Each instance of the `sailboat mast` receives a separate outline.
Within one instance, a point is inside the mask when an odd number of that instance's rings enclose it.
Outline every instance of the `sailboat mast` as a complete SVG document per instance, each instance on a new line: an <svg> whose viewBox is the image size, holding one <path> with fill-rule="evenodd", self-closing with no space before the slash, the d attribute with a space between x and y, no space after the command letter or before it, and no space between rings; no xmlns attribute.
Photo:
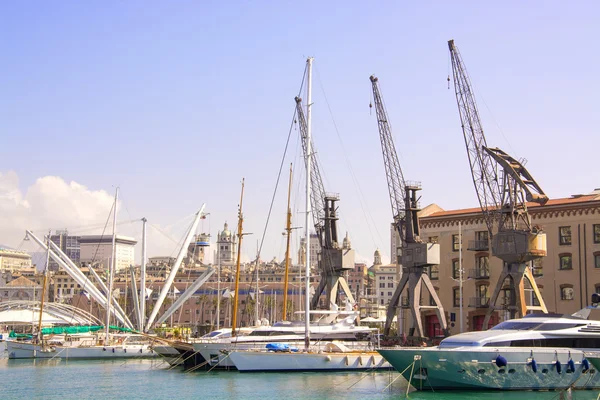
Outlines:
<svg viewBox="0 0 600 400"><path fill-rule="evenodd" d="M242 185L238 216L238 230L237 228L238 243L237 256L236 271L235 288L233 301L232 322L231 326L232 328L232 336L236 336L237 313L238 309L239 289L241 250L243 233L242 232L243 220L242 207L244 188L244 177L242 180Z"/></svg>
<svg viewBox="0 0 600 400"><path fill-rule="evenodd" d="M305 338L305 348L308 352L310 345L310 300L309 296L310 282L310 239L309 230L311 207L310 199L311 195L311 185L310 172L312 154L311 137L311 125L312 115L311 111L312 105L312 66L313 58L307 58L307 113L306 117L307 123L307 138L306 173L306 197L305 201L306 205L305 224L306 251L305 262Z"/></svg>
<svg viewBox="0 0 600 400"><path fill-rule="evenodd" d="M147 233L146 229L147 225L147 220L145 217L141 219L143 223L142 232L142 256L140 272L140 283L139 306L139 328L142 332L144 329L146 317L146 312L145 308L146 302L146 265L147 249L146 245Z"/></svg>
<svg viewBox="0 0 600 400"><path fill-rule="evenodd" d="M46 263L44 269L43 283L41 299L40 306L39 314L38 331L38 339L41 343L42 339L42 320L44 304L45 294L47 282L48 270L49 263L50 257L50 243L49 245L51 234L49 230L47 238L48 248L46 258Z"/></svg>
<svg viewBox="0 0 600 400"><path fill-rule="evenodd" d="M290 205L290 201L292 181L292 164L290 164L290 172L288 190L288 200L287 204L288 208L287 212L286 231L287 237L285 259L285 268L283 302L283 315L282 319L283 321L287 320L287 303L288 291L289 261L290 241L291 235L291 221L292 215Z"/></svg>
<svg viewBox="0 0 600 400"><path fill-rule="evenodd" d="M109 277L107 299L106 317L105 338L105 344L108 344L109 338L109 331L110 327L112 295L113 285L113 278L115 266L116 254L116 225L117 209L118 195L119 189L117 186L115 193L115 197L113 211L112 241L112 254L109 265Z"/></svg>

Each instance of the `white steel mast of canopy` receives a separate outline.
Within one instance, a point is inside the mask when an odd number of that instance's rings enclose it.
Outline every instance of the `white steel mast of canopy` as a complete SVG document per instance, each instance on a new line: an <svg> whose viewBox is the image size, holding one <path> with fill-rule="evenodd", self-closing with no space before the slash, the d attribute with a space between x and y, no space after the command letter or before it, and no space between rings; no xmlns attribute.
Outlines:
<svg viewBox="0 0 600 400"><path fill-rule="evenodd" d="M146 325L146 331L148 331L154 322L157 315L164 301L180 267L187 250L189 244L197 228L199 221L202 217L205 206L205 204L203 204L200 210L196 214L192 225L186 236L177 258L163 286ZM141 289L145 291L145 287Z"/></svg>

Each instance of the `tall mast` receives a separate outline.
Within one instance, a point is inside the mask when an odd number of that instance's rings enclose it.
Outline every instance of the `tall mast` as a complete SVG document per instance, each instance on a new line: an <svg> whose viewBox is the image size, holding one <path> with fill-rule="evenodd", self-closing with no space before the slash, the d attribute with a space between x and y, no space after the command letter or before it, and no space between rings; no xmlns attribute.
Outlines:
<svg viewBox="0 0 600 400"><path fill-rule="evenodd" d="M305 300L305 348L308 352L310 345L310 301L309 297L310 281L310 240L309 229L311 209L310 197L311 195L311 188L310 171L312 154L311 141L311 129L312 115L311 111L312 105L312 66L313 58L309 57L307 60L307 142L306 167L306 196L305 200L306 204L305 227L306 246L305 267L305 289L306 293Z"/></svg>
<svg viewBox="0 0 600 400"><path fill-rule="evenodd" d="M258 326L259 316L259 300L258 302L260 289L259 288L259 262L260 250L258 240L257 241L257 254L255 266L256 278L256 283L255 302L254 306L255 310L255 325Z"/></svg>
<svg viewBox="0 0 600 400"><path fill-rule="evenodd" d="M283 298L283 315L282 319L283 321L287 320L287 305L288 291L289 261L290 241L291 235L291 220L292 216L291 212L290 203L292 180L292 164L290 164L290 172L288 190L287 215L286 230L287 240L286 244L285 263L284 289Z"/></svg>
<svg viewBox="0 0 600 400"><path fill-rule="evenodd" d="M113 277L115 265L116 255L116 225L117 209L118 195L119 189L117 186L115 193L115 197L113 211L112 241L112 246L111 259L109 265L109 281L107 297L107 302L105 336L105 344L108 344L109 339L110 319L111 315L110 312L112 299L113 281Z"/></svg>
<svg viewBox="0 0 600 400"><path fill-rule="evenodd" d="M49 231L47 236L48 248L46 258L46 264L44 268L43 284L42 291L40 306L39 316L38 331L38 339L41 343L42 339L42 319L44 303L45 293L46 289L48 272L48 268L50 257L50 246L49 242L50 242L51 231Z"/></svg>
<svg viewBox="0 0 600 400"><path fill-rule="evenodd" d="M242 207L244 188L244 177L242 180L242 185L238 216L238 227L237 231L238 241L237 257L236 270L235 289L233 301L232 322L232 336L236 336L237 313L238 309L239 289L240 269L241 251L242 239L243 235L242 231L243 223L243 218Z"/></svg>
<svg viewBox="0 0 600 400"><path fill-rule="evenodd" d="M140 312L139 325L139 329L143 331L146 318L146 312L145 308L146 300L146 260L147 256L146 252L147 250L146 243L147 237L147 233L146 228L147 220L144 216L142 219L143 224L142 233L142 256L140 274L140 293L139 298Z"/></svg>
<svg viewBox="0 0 600 400"><path fill-rule="evenodd" d="M220 304L221 300L220 279L221 279L220 274L221 265L220 258L220 251L218 247L217 248L216 252L217 258L217 294L216 315L217 313L216 329L219 330L220 328ZM219 236L218 235L217 240L218 241L219 240Z"/></svg>

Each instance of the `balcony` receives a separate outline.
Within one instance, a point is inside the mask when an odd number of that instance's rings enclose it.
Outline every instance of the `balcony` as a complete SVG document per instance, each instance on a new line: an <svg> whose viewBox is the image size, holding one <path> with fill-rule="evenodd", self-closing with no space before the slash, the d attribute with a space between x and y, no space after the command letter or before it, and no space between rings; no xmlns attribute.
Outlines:
<svg viewBox="0 0 600 400"><path fill-rule="evenodd" d="M489 268L477 268L473 269L470 269L468 274L468 278L473 279L489 279L490 275Z"/></svg>
<svg viewBox="0 0 600 400"><path fill-rule="evenodd" d="M489 307L489 297L471 297L469 301L469 307L480 308L485 308Z"/></svg>
<svg viewBox="0 0 600 400"><path fill-rule="evenodd" d="M468 250L475 251L489 251L489 241L487 240L471 240L469 241L468 242Z"/></svg>

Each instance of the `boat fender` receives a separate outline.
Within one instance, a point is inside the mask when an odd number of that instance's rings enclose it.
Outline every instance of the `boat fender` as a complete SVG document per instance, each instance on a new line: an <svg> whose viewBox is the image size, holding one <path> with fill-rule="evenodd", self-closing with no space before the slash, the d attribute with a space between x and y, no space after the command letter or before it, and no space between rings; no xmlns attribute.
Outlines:
<svg viewBox="0 0 600 400"><path fill-rule="evenodd" d="M127 351L126 347L125 349L124 347L124 353L128 352Z"/></svg>
<svg viewBox="0 0 600 400"><path fill-rule="evenodd" d="M115 348L112 348L112 352L115 353Z"/></svg>
<svg viewBox="0 0 600 400"><path fill-rule="evenodd" d="M331 359L332 359L330 355L327 355L325 358L326 361L331 361Z"/></svg>
<svg viewBox="0 0 600 400"><path fill-rule="evenodd" d="M498 355L495 360L497 366L500 367L505 367L507 366L507 362L506 358L500 355Z"/></svg>
<svg viewBox="0 0 600 400"><path fill-rule="evenodd" d="M560 374L562 371L562 366L559 360L557 359L555 364L557 373Z"/></svg>
<svg viewBox="0 0 600 400"><path fill-rule="evenodd" d="M575 364L573 360L571 359L570 358L567 364L568 365L567 369L567 372L574 372L575 370Z"/></svg>
<svg viewBox="0 0 600 400"><path fill-rule="evenodd" d="M589 362L585 357L582 361L582 368L583 372L587 372L588 371L590 367Z"/></svg>
<svg viewBox="0 0 600 400"><path fill-rule="evenodd" d="M143 353L143 349L140 349L140 353Z"/></svg>
<svg viewBox="0 0 600 400"><path fill-rule="evenodd" d="M103 351L106 351L106 347L103 347Z"/></svg>
<svg viewBox="0 0 600 400"><path fill-rule="evenodd" d="M534 373L536 373L538 368L537 367L537 362L532 357L530 364L532 369Z"/></svg>

